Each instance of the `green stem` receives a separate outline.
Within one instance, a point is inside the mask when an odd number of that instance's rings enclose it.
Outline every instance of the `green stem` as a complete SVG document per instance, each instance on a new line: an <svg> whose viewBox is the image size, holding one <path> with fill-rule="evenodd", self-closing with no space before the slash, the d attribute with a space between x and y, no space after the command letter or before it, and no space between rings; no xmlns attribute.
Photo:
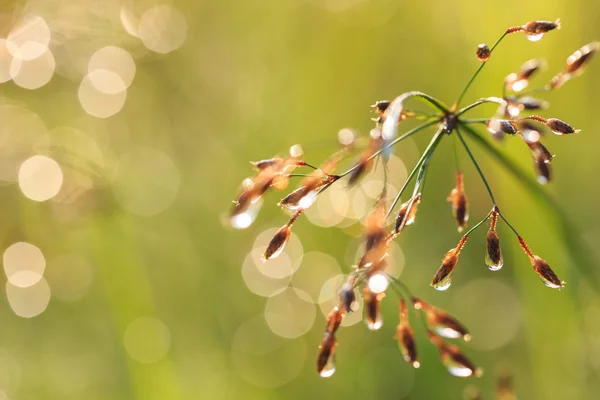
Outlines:
<svg viewBox="0 0 600 400"><path fill-rule="evenodd" d="M457 102L456 100L456 105L458 106L462 100L467 91L475 79L483 68L487 62L488 61L486 61L481 63L481 64L469 81L459 96ZM490 50L490 55L494 50L504 38L508 33L509 32L504 32L497 40L494 44Z"/></svg>
<svg viewBox="0 0 600 400"><path fill-rule="evenodd" d="M473 103L469 105L464 107L457 112L456 112L455 116L458 117L466 112L483 104L489 103L493 103L501 105L505 104L505 101L501 99L492 97L490 98L484 98L480 99Z"/></svg>
<svg viewBox="0 0 600 400"><path fill-rule="evenodd" d="M484 151L502 165L530 194L546 212L545 215L552 217L558 226L557 230L561 240L565 245L572 260L572 264L585 279L585 282L589 285L598 293L600 293L600 277L595 267L595 261L592 257L593 252L586 246L581 238L580 231L572 223L570 218L559 204L540 187L536 180L522 170L523 169L496 148L470 127L466 125L461 126L469 136L480 145Z"/></svg>
<svg viewBox="0 0 600 400"><path fill-rule="evenodd" d="M490 121L490 118L479 118L475 119L462 119L461 118L460 123L464 125L466 124L483 123L485 123L484 124Z"/></svg>
<svg viewBox="0 0 600 400"><path fill-rule="evenodd" d="M443 135L443 127L444 126L440 125L434 136L428 146L425 150L423 154L407 178L403 186L395 198L390 207L386 216L386 220L388 219L399 200L401 196L406 189L409 183L412 178L417 172L421 166L430 155L436 147Z"/></svg>
<svg viewBox="0 0 600 400"><path fill-rule="evenodd" d="M463 236L467 236L469 235L476 229L488 220L491 214L491 212L490 212L479 222L466 232Z"/></svg>
<svg viewBox="0 0 600 400"><path fill-rule="evenodd" d="M482 171L470 150L468 146L464 140L461 134L458 125L456 128L456 133L463 146L467 152L472 161L482 180L494 205L496 205L496 202L488 182L485 177Z"/></svg>

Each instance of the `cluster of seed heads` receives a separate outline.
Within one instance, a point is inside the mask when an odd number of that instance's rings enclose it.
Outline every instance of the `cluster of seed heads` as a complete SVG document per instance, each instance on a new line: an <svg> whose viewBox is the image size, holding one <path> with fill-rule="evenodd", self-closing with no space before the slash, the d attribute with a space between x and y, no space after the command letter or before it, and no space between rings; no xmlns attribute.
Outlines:
<svg viewBox="0 0 600 400"><path fill-rule="evenodd" d="M491 271L497 271L504 265L496 225L501 220L507 224L529 259L534 271L548 288L562 289L566 283L559 279L547 262L533 253L502 212L483 173L463 136L482 138L473 126L484 123L493 138L501 140L506 136L519 137L530 149L539 183L550 182L553 154L539 141L546 129L557 135L571 135L580 131L560 119L525 114L532 111L539 112L549 107L548 103L530 95L557 89L573 77L579 75L600 46L597 42L586 45L568 57L564 70L556 75L544 86L525 92L531 80L546 64L541 60L529 60L516 72L510 73L503 82L501 96L483 98L469 105L459 108L464 95L497 46L508 35L522 31L530 41L537 41L550 31L560 28L560 21L535 21L507 29L491 47L481 43L475 53L481 64L456 101L449 107L434 97L418 91L405 92L391 101L379 100L373 106L375 125L351 167L343 173L334 174L339 162L356 152L358 140L341 140L343 146L319 167L315 167L300 159L302 154L295 146L287 158L278 157L253 163L257 171L255 177L246 179L231 215L232 226L245 229L253 221L264 193L270 188L285 189L292 178L303 177L298 187L280 201L278 205L292 213L290 220L276 232L263 255L263 261L279 256L290 237L293 224L330 186L346 177L348 188L357 183L376 162L381 161L385 172L393 146L425 128L438 125L432 139L391 204L387 204L386 183L373 209L363 221L364 250L339 292L339 304L330 312L317 358L317 370L323 378L332 375L335 370L334 360L337 343L336 334L345 315L358 310L357 294L361 291L364 299L364 318L368 329L377 330L383 325L380 305L390 284L399 297L399 320L396 335L403 357L414 367L419 367L414 331L409 323L408 302L423 321L428 340L438 348L442 362L453 375L463 377L480 374L481 370L474 366L456 345L447 343L444 338L470 340L470 334L454 317L412 295L405 284L387 274L390 243L415 221L418 207L423 198L424 180L431 158L443 137L451 136L462 145L486 187L492 204L490 212L462 236L457 245L446 253L430 285L440 291L450 287L460 254L474 230L489 221L489 227L486 238L485 262ZM468 228L469 206L462 172L457 168L455 186L447 197L459 232ZM499 105L496 115L490 118L470 119L464 117L465 113L487 102ZM414 98L423 101L436 112L431 114L405 109L405 102ZM398 126L408 118L425 122L398 137ZM392 225L389 219L414 177L414 190L398 208ZM312 168L309 174L293 174L294 169L302 167Z"/></svg>

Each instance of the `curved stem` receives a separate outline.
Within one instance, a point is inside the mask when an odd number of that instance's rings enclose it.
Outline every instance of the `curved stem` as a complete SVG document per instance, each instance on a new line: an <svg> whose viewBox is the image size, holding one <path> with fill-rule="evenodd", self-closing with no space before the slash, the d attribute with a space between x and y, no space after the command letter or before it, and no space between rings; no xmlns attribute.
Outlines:
<svg viewBox="0 0 600 400"><path fill-rule="evenodd" d="M458 106L462 100L464 96L474 80L476 78L487 62L486 60L484 63L483 61L477 70L476 70L474 74L468 82L459 96L455 104ZM492 54L494 50L509 32L505 31L496 41L490 50L490 54Z"/></svg>
<svg viewBox="0 0 600 400"><path fill-rule="evenodd" d="M455 116L458 117L468 111L483 104L489 103L493 103L501 105L507 104L505 103L507 102L500 98L490 97L488 98L484 98L480 99L473 103L469 105L464 107L457 112L456 112Z"/></svg>
<svg viewBox="0 0 600 400"><path fill-rule="evenodd" d="M463 146L467 152L479 174L485 186L494 205L496 205L496 202L490 187L482 171L474 157L465 141L460 133L459 127L457 125L456 129L456 133Z"/></svg>
<svg viewBox="0 0 600 400"><path fill-rule="evenodd" d="M460 123L464 125L469 124L478 123L482 123L484 124L490 121L490 118L478 118L476 119L462 119L461 118Z"/></svg>
<svg viewBox="0 0 600 400"><path fill-rule="evenodd" d="M558 226L556 230L567 249L573 265L585 279L585 282L591 286L598 293L600 293L600 276L595 267L595 261L592 257L593 252L587 247L581 239L579 231L573 224L570 218L559 204L540 187L536 180L523 171L515 162L508 158L490 143L469 126L463 125L462 127L469 136L481 146L484 151L502 165L532 196L547 211L546 215L552 217Z"/></svg>

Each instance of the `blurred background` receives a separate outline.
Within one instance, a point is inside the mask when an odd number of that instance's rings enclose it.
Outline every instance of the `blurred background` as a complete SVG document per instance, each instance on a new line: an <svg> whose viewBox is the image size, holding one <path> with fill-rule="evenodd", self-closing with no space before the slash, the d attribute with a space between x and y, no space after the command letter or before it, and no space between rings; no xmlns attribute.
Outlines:
<svg viewBox="0 0 600 400"><path fill-rule="evenodd" d="M306 161L317 165L339 147L338 135L366 136L372 127L369 105L409 90L423 90L451 104L479 63L473 53L480 42L491 44L508 27L535 19L562 20L563 28L532 44L519 33L505 39L466 97L500 96L503 78L530 58L545 57L549 67L532 84L542 84L562 68L567 57L580 46L600 38L600 3L592 0L517 1L269 0L226 1L164 0L5 0L0 6L0 243L6 290L0 301L0 399L274 399L329 398L460 399L475 386L491 400L498 375L511 373L520 399L593 399L600 388L600 306L597 278L600 232L598 211L600 59L583 75L544 97L552 106L544 115L560 118L583 130L580 135L545 138L544 143L555 153L554 182L542 188L563 207L570 228L473 143L472 147L505 214L529 244L569 284L561 293L543 286L505 224L498 225L506 264L494 274L484 265L484 230L473 235L463 252L450 289L439 293L428 286L443 254L459 240L446 198L454 184L455 164L451 140L443 141L432 161L418 219L393 246L391 272L420 297L452 313L469 327L474 339L461 347L486 374L465 380L449 376L419 324L414 322L422 366L416 371L403 361L393 337L397 320L397 300L391 291L383 302L385 325L378 332L368 332L358 313L347 318L338 336L337 374L326 380L315 373L315 358L325 322L343 275L356 260L360 239L360 221L381 189L381 170L376 170L349 193L342 184L333 187L294 225L294 234L284 253L270 265L258 262L263 247L288 217L275 205L284 192L267 194L255 223L244 231L231 228L228 214L243 179L254 174L248 161L287 155L292 145L301 143ZM398 145L391 163L390 187L398 189L432 135L429 129ZM465 152L459 152L471 206L471 221L479 221L492 205ZM529 150L516 140L506 140L498 147L534 178ZM489 117L496 109L486 105L472 116Z"/></svg>

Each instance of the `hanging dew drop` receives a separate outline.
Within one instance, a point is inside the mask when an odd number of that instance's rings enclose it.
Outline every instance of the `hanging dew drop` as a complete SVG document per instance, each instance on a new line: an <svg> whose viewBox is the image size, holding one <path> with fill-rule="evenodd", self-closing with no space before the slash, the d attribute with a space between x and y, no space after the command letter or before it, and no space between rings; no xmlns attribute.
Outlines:
<svg viewBox="0 0 600 400"><path fill-rule="evenodd" d="M433 286L434 288L435 289L439 291L444 291L448 289L451 285L451 280L449 279L444 279L437 284Z"/></svg>
<svg viewBox="0 0 600 400"><path fill-rule="evenodd" d="M374 320L367 319L366 322L366 324L368 329L373 331L378 330L383 326L383 320L381 316L380 315Z"/></svg>
<svg viewBox="0 0 600 400"><path fill-rule="evenodd" d="M536 42L542 39L544 35L544 33L540 33L538 34L527 34L525 35L528 40L532 42Z"/></svg>
<svg viewBox="0 0 600 400"><path fill-rule="evenodd" d="M333 357L330 357L330 358L325 366L319 373L319 374L322 378L326 378L330 377L334 374L336 369Z"/></svg>

